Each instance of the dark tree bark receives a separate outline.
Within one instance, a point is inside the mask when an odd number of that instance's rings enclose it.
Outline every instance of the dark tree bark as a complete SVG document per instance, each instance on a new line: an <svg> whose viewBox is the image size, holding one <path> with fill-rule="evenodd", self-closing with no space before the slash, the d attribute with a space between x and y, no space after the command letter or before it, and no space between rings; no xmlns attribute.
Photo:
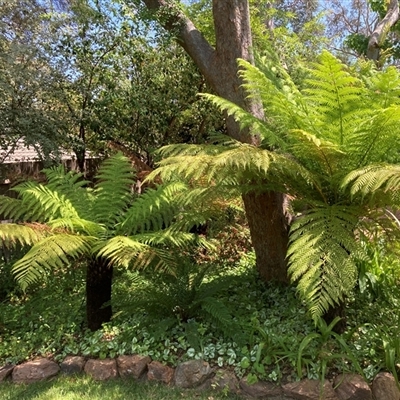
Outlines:
<svg viewBox="0 0 400 400"><path fill-rule="evenodd" d="M169 17L163 19L164 27L169 30L173 30L179 42L196 64L208 83L218 95L231 101L260 118L264 117L262 107L258 102L248 100L241 86L242 82L238 76L237 58L241 58L253 63L249 10L248 0L213 0L213 13L216 36L216 45L215 49L208 43L190 20L183 14L173 8L172 2L165 0L143 0L149 10L165 12ZM249 223L253 245L255 250L258 271L263 279L287 282L287 270L285 260L288 240L287 223L284 207L284 195L272 192L263 193L247 193L243 195L246 213ZM258 146L260 142L259 137L239 128L239 126L230 116L227 120L227 129L230 136L240 141Z"/></svg>
<svg viewBox="0 0 400 400"><path fill-rule="evenodd" d="M88 328L92 331L100 329L103 323L109 322L112 316L111 297L113 270L112 265L102 258L92 258L88 263L87 267L86 288L86 304L87 322Z"/></svg>
<svg viewBox="0 0 400 400"><path fill-rule="evenodd" d="M338 304L335 304L335 306L329 308L328 310L323 316L324 319L328 326L336 317L339 317L340 319L334 326L332 330L337 333L341 334L345 332L347 326L346 319L345 307L345 303L346 302L342 301Z"/></svg>

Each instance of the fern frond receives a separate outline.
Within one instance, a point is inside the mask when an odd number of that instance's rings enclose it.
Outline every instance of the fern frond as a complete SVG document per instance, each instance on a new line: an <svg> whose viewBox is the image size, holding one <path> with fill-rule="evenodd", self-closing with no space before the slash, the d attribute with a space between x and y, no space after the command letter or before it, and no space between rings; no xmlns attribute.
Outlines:
<svg viewBox="0 0 400 400"><path fill-rule="evenodd" d="M261 136L267 141L270 146L275 146L281 148L285 147L285 141L271 129L266 123L232 102L229 101L217 96L209 94L201 94L201 95L230 116L233 116L235 120L239 123L240 129L249 129L250 133Z"/></svg>
<svg viewBox="0 0 400 400"><path fill-rule="evenodd" d="M220 153L221 149L225 149L233 147L237 147L241 143L236 140L225 135L221 134L214 134L210 136L209 143L201 144L175 144L163 146L162 148L158 149L156 153L162 158L172 157L180 155L191 155L193 156L199 154L199 153L211 155Z"/></svg>
<svg viewBox="0 0 400 400"><path fill-rule="evenodd" d="M135 200L126 212L120 227L117 227L117 231L120 231L127 235L131 235L140 232L161 230L170 225L176 216L180 206L179 202L180 194L188 188L183 182L171 182L171 183L159 186L155 189L148 189Z"/></svg>
<svg viewBox="0 0 400 400"><path fill-rule="evenodd" d="M92 221L87 220L80 218L59 218L48 222L48 226L55 230L67 230L72 233L82 233L89 236L99 237L99 238L107 236L107 231L104 226Z"/></svg>
<svg viewBox="0 0 400 400"><path fill-rule="evenodd" d="M187 249L195 245L200 246L209 250L214 249L214 245L209 241L205 238L191 233L185 232L180 232L174 229L167 229L161 232L149 233L145 233L134 236L134 239L140 242L150 246L159 248L162 246L169 249L174 248L182 250Z"/></svg>
<svg viewBox="0 0 400 400"><path fill-rule="evenodd" d="M0 213L5 217L3 218L17 220L16 216L20 215L22 208L21 203L22 203L21 199L17 199L2 195L0 195Z"/></svg>
<svg viewBox="0 0 400 400"><path fill-rule="evenodd" d="M310 71L311 77L306 80L308 87L303 91L307 96L306 100L314 111L313 115L316 120L315 125L318 129L325 128L323 134L326 139L338 144L344 145L348 132L352 132L357 125L353 114L360 111L355 107L355 103L360 104L359 98L363 92L363 86L361 81L346 71L343 63L325 50L321 55L318 63L315 63Z"/></svg>
<svg viewBox="0 0 400 400"><path fill-rule="evenodd" d="M244 60L239 60L237 64L242 68L239 73L244 82L243 86L251 98L262 101L264 108L267 112L265 123L269 128L273 132L280 138L280 148L284 149L286 130L292 128L299 129L304 126L304 121L306 121L308 112L307 105L298 89L286 71L278 64L271 63L268 58L264 58L262 63L257 67ZM270 144L270 137L264 136L267 143ZM287 128L282 130L283 127Z"/></svg>
<svg viewBox="0 0 400 400"><path fill-rule="evenodd" d="M7 210L9 215L12 219L19 220L19 219L43 222L59 217L74 218L78 217L77 211L73 206L70 200L63 194L56 191L52 190L46 186L32 182L25 182L13 188L21 196L21 202L16 202L14 209L10 210L10 202Z"/></svg>
<svg viewBox="0 0 400 400"><path fill-rule="evenodd" d="M131 188L135 182L132 168L128 159L120 153L117 154L104 161L99 169L97 177L98 181L95 186L93 193L94 199L92 204L91 215L90 219L104 225L109 229L113 229L118 222L122 213L125 211L132 199L131 192Z"/></svg>
<svg viewBox="0 0 400 400"><path fill-rule="evenodd" d="M360 168L367 164L378 162L385 160L394 160L398 159L398 143L400 119L400 105L393 105L387 108L378 110L371 108L370 115L362 122L360 122L359 127L352 136L352 141L349 145L348 151L352 154L354 168Z"/></svg>
<svg viewBox="0 0 400 400"><path fill-rule="evenodd" d="M38 224L24 224L8 223L6 224L0 224L0 238L6 246L13 246L18 243L23 246L30 246L38 242L43 238L49 234L48 229L46 225Z"/></svg>
<svg viewBox="0 0 400 400"><path fill-rule="evenodd" d="M252 176L255 180L257 176L264 179L268 172L270 165L274 158L274 153L245 143L239 143L234 147L219 147L217 152L212 155L200 151L195 155L186 155L185 148L181 148L182 152L181 154L162 160L159 164L159 166L152 176L157 175L166 181L174 179L178 176L188 181L196 181L212 183L231 182L233 183L240 182L242 177Z"/></svg>
<svg viewBox="0 0 400 400"><path fill-rule="evenodd" d="M12 270L16 279L23 289L29 285L41 279L45 279L50 270L58 267L62 267L70 262L71 259L75 259L85 254L90 254L92 247L97 240L92 237L68 234L69 233L59 233L44 238L35 244L25 256L14 264Z"/></svg>
<svg viewBox="0 0 400 400"><path fill-rule="evenodd" d="M63 165L45 169L42 171L46 174L47 182L46 187L54 191L64 194L71 202L80 215L83 216L88 212L88 191L84 189L89 183L89 181L85 180L82 173L74 171L66 171Z"/></svg>
<svg viewBox="0 0 400 400"><path fill-rule="evenodd" d="M340 160L344 158L345 154L340 148L340 146L327 140L325 140L302 130L291 130L290 135L294 140L294 144L290 147L294 155L309 164L314 163L313 169L318 170L323 174L330 176L334 175L340 165Z"/></svg>
<svg viewBox="0 0 400 400"><path fill-rule="evenodd" d="M131 266L140 269L146 268L150 265L154 265L154 269L170 270L176 262L174 255L170 252L163 249L155 248L140 242L134 237L116 236L103 243L98 244L94 250L98 256L104 257L116 265L122 266L127 268Z"/></svg>
<svg viewBox="0 0 400 400"><path fill-rule="evenodd" d="M292 224L290 235L290 245L288 251L289 267L288 271L293 281L298 281L298 289L302 297L307 301L313 318L317 319L327 311L329 307L342 300L344 296L349 293L356 283L357 269L353 256L359 249L353 233L358 222L359 211L356 207L324 206L305 214Z"/></svg>
<svg viewBox="0 0 400 400"><path fill-rule="evenodd" d="M366 80L368 89L372 98L372 103L375 104L375 108L386 108L391 106L400 104L400 76L396 67L392 66L384 70L380 71L375 70L370 79Z"/></svg>
<svg viewBox="0 0 400 400"><path fill-rule="evenodd" d="M342 185L343 188L350 187L350 192L352 196L354 196L359 193L363 196L379 197L384 193L389 194L392 200L399 199L400 185L400 165L382 164L375 164L350 172L344 179Z"/></svg>

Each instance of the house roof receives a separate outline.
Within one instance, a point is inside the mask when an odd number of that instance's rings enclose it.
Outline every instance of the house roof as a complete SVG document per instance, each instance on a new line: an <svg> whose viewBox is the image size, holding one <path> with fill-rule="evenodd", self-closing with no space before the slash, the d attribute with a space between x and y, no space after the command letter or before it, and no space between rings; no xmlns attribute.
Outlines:
<svg viewBox="0 0 400 400"><path fill-rule="evenodd" d="M10 146L6 149L0 149L0 164L11 164L25 162L33 162L40 161L40 156L38 152L34 146L29 146L25 145L23 139L19 139L15 147ZM61 151L61 160L67 160L76 159L76 156L72 153L68 151Z"/></svg>

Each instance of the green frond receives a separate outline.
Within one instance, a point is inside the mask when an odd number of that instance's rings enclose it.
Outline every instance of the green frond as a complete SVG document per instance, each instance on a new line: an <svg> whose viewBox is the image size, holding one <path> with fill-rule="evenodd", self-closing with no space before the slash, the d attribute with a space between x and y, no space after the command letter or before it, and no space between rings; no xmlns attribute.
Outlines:
<svg viewBox="0 0 400 400"><path fill-rule="evenodd" d="M363 196L377 197L383 194L388 194L392 201L399 199L400 185L400 165L382 164L374 164L351 172L343 179L342 187L350 187L350 192L352 196L359 194Z"/></svg>
<svg viewBox="0 0 400 400"><path fill-rule="evenodd" d="M43 170L46 176L47 180L46 186L51 190L64 194L71 202L81 216L88 212L88 191L84 189L89 183L89 181L85 180L82 173L74 171L66 171L63 165L60 166L49 168Z"/></svg>
<svg viewBox="0 0 400 400"><path fill-rule="evenodd" d="M48 229L45 225L37 224L24 224L9 223L5 224L0 224L0 238L3 243L7 246L13 246L18 243L23 246L31 246L39 241L43 238L48 235Z"/></svg>
<svg viewBox="0 0 400 400"><path fill-rule="evenodd" d="M96 254L111 261L113 264L125 267L132 267L140 269L146 268L153 264L155 269L169 270L175 265L176 261L175 257L171 251L155 248L140 242L134 237L116 236L103 243L98 244L95 249Z"/></svg>
<svg viewBox="0 0 400 400"><path fill-rule="evenodd" d="M352 155L354 168L359 168L370 163L379 162L383 160L399 160L398 151L398 139L400 131L400 105L393 105L384 109L377 110L371 109L370 115L364 121L360 121L359 127L352 136L352 141L349 145L349 151Z"/></svg>
<svg viewBox="0 0 400 400"><path fill-rule="evenodd" d="M344 295L348 294L356 283L357 269L353 256L359 249L354 237L354 231L358 222L359 210L355 207L344 207L336 206L326 206L313 210L297 219L292 225L290 233L290 244L288 252L289 267L288 271L293 281L298 281L298 289L301 295L309 305L312 316L316 319L325 313L329 307L343 299Z"/></svg>
<svg viewBox="0 0 400 400"><path fill-rule="evenodd" d="M330 142L329 140L325 140L302 130L291 130L290 135L293 139L294 144L291 148L295 156L309 165L313 163L311 168L320 172L328 176L332 176L337 170L341 163L340 162L344 157L345 155L338 144Z"/></svg>
<svg viewBox="0 0 400 400"><path fill-rule="evenodd" d="M238 63L241 68L239 73L244 82L243 86L250 97L257 101L260 99L266 112L266 126L280 139L279 146L282 150L284 148L286 132L279 127L292 128L301 128L308 115L307 105L304 101L300 92L286 71L279 64L271 63L269 58L263 57L257 68L245 60L239 60ZM271 145L271 137L264 136L265 141Z"/></svg>
<svg viewBox="0 0 400 400"><path fill-rule="evenodd" d="M12 189L19 193L21 200L22 201L14 203L14 208L9 207L13 203L9 201L7 210L9 217L16 220L45 221L60 217L72 218L78 217L78 215L70 200L63 194L53 190L46 186L32 182L25 182Z"/></svg>
<svg viewBox="0 0 400 400"><path fill-rule="evenodd" d="M75 259L84 254L89 255L96 239L92 237L68 234L69 233L59 233L44 238L35 244L25 256L14 264L12 271L16 279L24 290L29 285L41 279L45 279L49 271L58 267L62 267L69 264L71 259Z"/></svg>
<svg viewBox="0 0 400 400"><path fill-rule="evenodd" d="M131 235L140 232L161 230L170 225L176 216L180 205L178 201L181 193L188 188L183 182L171 182L171 183L159 186L155 189L148 189L134 201L126 212L120 227L117 227L117 231L120 231L127 235Z"/></svg>
<svg viewBox="0 0 400 400"><path fill-rule="evenodd" d="M274 158L274 153L245 143L239 143L232 147L219 147L217 152L211 155L200 151L195 155L186 155L183 148L182 154L167 158L163 160L159 163L159 167L154 173L166 181L176 178L178 176L188 181L197 181L217 184L223 182L240 182L242 177L260 178L264 179L268 172L270 165Z"/></svg>
<svg viewBox="0 0 400 400"><path fill-rule="evenodd" d="M16 216L18 216L22 209L21 204L22 203L21 199L17 199L2 195L0 197L0 213L4 218L16 220Z"/></svg>
<svg viewBox="0 0 400 400"><path fill-rule="evenodd" d="M141 252L146 252L150 247L142 243L133 238L125 236L116 236L104 242L99 242L94 249L94 253L111 261L113 264L128 267L133 264L135 260Z"/></svg>
<svg viewBox="0 0 400 400"><path fill-rule="evenodd" d="M109 229L113 229L119 221L121 215L126 209L132 199L131 188L135 183L133 171L130 163L128 159L120 153L117 154L104 161L99 169L99 172L96 178L98 180L95 186L93 193L94 197L91 210L91 217L90 219L104 225Z"/></svg>
<svg viewBox="0 0 400 400"><path fill-rule="evenodd" d="M181 249L179 250L187 249L194 245L203 247L209 250L214 249L213 244L205 238L191 233L178 231L172 227L171 229L167 229L163 231L159 232L151 233L145 233L133 236L133 238L141 243L154 247L158 247L165 246L170 249L172 248Z"/></svg>
<svg viewBox="0 0 400 400"><path fill-rule="evenodd" d="M367 80L367 86L370 92L372 98L372 102L377 106L374 108L385 108L394 105L400 105L400 76L396 67L392 66L382 71L377 71L375 70L370 79Z"/></svg>
<svg viewBox="0 0 400 400"><path fill-rule="evenodd" d="M66 194L70 194L78 188L83 187L89 183L89 181L85 180L83 174L79 172L75 171L66 171L64 165L61 165L49 168L46 168L41 171L45 173L47 180L47 187L53 190L61 189L62 187L62 192Z"/></svg>
<svg viewBox="0 0 400 400"><path fill-rule="evenodd" d="M364 92L362 82L347 71L343 63L325 50L321 55L319 62L313 64L313 68L309 71L311 76L306 82L308 88L304 89L303 93L307 95L306 99L313 111L313 117L316 119L315 126L326 130L320 134L326 139L338 144L343 145L349 132L352 132L357 126L356 118L354 118L354 113L359 111L355 104L360 105L360 97Z"/></svg>
<svg viewBox="0 0 400 400"><path fill-rule="evenodd" d="M60 219L55 219L48 222L48 226L55 230L67 230L72 233L81 233L86 235L100 238L106 236L107 232L105 228L101 225L95 222L87 220L80 218L58 218Z"/></svg>
<svg viewBox="0 0 400 400"><path fill-rule="evenodd" d="M212 134L210 136L209 143L201 144L176 144L168 145L164 146L157 150L157 154L163 158L172 157L176 156L183 155L193 156L199 153L206 154L210 155L217 154L223 149L234 147L238 146L241 143L234 139L233 139L226 135L220 134Z"/></svg>
<svg viewBox="0 0 400 400"><path fill-rule="evenodd" d="M239 123L240 129L249 129L250 133L261 136L267 141L270 146L276 146L282 148L286 145L283 139L263 121L244 110L244 109L229 101L217 96L209 94L201 94L201 95L223 111L225 111L228 115L233 116L235 120Z"/></svg>

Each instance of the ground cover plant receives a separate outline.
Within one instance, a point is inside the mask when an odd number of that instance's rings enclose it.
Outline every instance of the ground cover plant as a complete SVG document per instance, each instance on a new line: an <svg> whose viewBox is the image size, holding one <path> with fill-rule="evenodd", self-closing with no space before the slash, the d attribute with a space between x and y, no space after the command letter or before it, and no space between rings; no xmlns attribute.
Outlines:
<svg viewBox="0 0 400 400"><path fill-rule="evenodd" d="M170 365L192 359L205 359L215 367L222 367L234 370L238 377L247 376L250 382L259 379L281 382L306 377L318 379L331 376L339 371L351 371L360 373L370 381L380 369L394 371L400 359L399 344L397 338L400 317L398 303L400 294L398 288L399 266L397 260L388 253L382 261L390 270L391 284L380 273L374 257L362 267L375 287L375 291L356 290L348 301L351 306L347 309L348 329L341 335L336 334L321 319L317 327L309 318L306 305L298 301L295 288L262 284L254 271L254 258L250 255L235 265L215 266L204 273L201 282L197 287L199 294L193 295L191 313L185 318L172 307L170 314L161 318L154 303L148 301L148 292L140 285L148 281L148 275L130 271L120 271L115 277L113 286L114 312L112 320L94 333L84 329L84 271L78 267L61 270L49 278L48 282L26 294L17 291L0 305L0 364L19 363L37 356L45 356L60 361L67 355L77 354L97 358L115 357L125 354L142 354ZM201 294L208 291L223 308L210 312L196 305ZM177 288L182 288L182 280L170 280L170 301L174 299ZM232 317L236 334L224 326L225 312Z"/></svg>

